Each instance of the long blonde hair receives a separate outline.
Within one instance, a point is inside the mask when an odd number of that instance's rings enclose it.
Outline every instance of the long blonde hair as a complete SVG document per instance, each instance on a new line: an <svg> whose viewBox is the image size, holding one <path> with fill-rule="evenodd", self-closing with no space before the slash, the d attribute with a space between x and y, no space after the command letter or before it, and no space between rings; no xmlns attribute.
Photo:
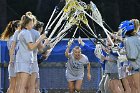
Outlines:
<svg viewBox="0 0 140 93"><path fill-rule="evenodd" d="M21 23L21 29L26 28L26 26L29 22L33 20L33 18L27 15L23 15L21 18L20 25Z"/></svg>
<svg viewBox="0 0 140 93"><path fill-rule="evenodd" d="M24 14L27 16L28 16L32 17L34 25L36 25L37 21L36 15L35 17L32 13L32 12L29 11Z"/></svg>
<svg viewBox="0 0 140 93"><path fill-rule="evenodd" d="M139 26L140 24L138 19L132 19L131 21L135 22L134 23L135 28L133 32L130 34L134 35L138 33L137 32L139 31Z"/></svg>

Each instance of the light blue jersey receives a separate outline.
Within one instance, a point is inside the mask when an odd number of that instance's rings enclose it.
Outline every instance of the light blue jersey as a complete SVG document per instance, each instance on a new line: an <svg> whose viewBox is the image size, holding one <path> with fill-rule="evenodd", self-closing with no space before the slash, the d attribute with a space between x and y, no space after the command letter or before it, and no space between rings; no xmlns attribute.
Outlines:
<svg viewBox="0 0 140 93"><path fill-rule="evenodd" d="M83 54L81 54L82 57L79 61L75 59L73 54L70 54L70 56L66 65L66 77L68 81L70 80L71 81L76 80L83 79L84 75L84 65L89 63L87 56L86 56Z"/></svg>
<svg viewBox="0 0 140 93"><path fill-rule="evenodd" d="M112 61L114 62L106 61L105 68L105 73L118 73L117 61L117 57L119 56L116 55L112 52L108 54L108 57L114 60Z"/></svg>
<svg viewBox="0 0 140 93"><path fill-rule="evenodd" d="M30 30L33 41L34 44L40 36L40 34L37 30L31 29L33 30ZM34 60L33 58L34 62L37 62L37 58L38 50L37 48L34 50L33 51Z"/></svg>
<svg viewBox="0 0 140 93"><path fill-rule="evenodd" d="M18 49L18 42L17 38L19 33L19 31L15 31L14 35L10 37L9 41L7 43L8 49L10 50L12 43L12 42L16 42L16 45L13 57L14 57L14 63L13 64L9 64L8 67L9 78L12 77L16 77L15 66L16 57L15 57L17 49Z"/></svg>
<svg viewBox="0 0 140 93"><path fill-rule="evenodd" d="M139 70L140 68L140 37L138 36L133 36L129 37L126 37L124 41L125 46L126 50L127 58L130 63L130 64L133 68L135 70Z"/></svg>
<svg viewBox="0 0 140 93"><path fill-rule="evenodd" d="M16 73L20 72L24 72L27 73L32 74L32 73L34 69L34 65L33 67L34 63L33 65L34 61L33 50L30 50L28 47L28 43L33 43L33 41L32 36L30 31L25 29L22 29L18 35L18 41L19 43L17 52L16 57L15 67Z"/></svg>
<svg viewBox="0 0 140 93"><path fill-rule="evenodd" d="M33 51L31 50L29 50L28 45L28 43L33 43L33 38L32 40L31 32L25 29L21 30L21 31L18 36L19 44L19 45L16 57L16 62L26 62L30 63L33 62Z"/></svg>

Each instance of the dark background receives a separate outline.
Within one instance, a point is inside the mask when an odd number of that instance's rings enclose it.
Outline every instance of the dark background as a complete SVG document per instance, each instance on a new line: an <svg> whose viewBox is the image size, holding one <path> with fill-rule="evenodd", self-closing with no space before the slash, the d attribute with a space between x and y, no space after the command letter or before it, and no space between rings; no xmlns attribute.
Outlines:
<svg viewBox="0 0 140 93"><path fill-rule="evenodd" d="M20 19L23 14L28 11L30 11L35 15L37 16L38 20L42 21L46 24L48 21L54 8L59 2L59 0L0 0L0 34L2 33L8 22L13 20ZM102 15L103 18L108 25L115 31L117 31L118 27L118 26L120 23L120 22L128 19L137 18L139 19L140 11L139 13L140 7L140 0L92 0L97 6ZM103 35L101 36L105 36L104 32L102 30L99 26L95 24L96 33L98 34L100 33ZM84 2L89 3L90 0L83 0ZM82 33L79 34L83 37L87 37ZM72 33L67 36L68 37L70 37Z"/></svg>

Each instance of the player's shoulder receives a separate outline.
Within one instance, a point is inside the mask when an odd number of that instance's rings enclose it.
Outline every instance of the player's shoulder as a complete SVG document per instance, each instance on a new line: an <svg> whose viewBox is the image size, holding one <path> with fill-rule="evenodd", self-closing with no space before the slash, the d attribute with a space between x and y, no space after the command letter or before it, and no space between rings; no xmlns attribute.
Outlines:
<svg viewBox="0 0 140 93"><path fill-rule="evenodd" d="M81 54L83 58L88 59L88 58L85 54Z"/></svg>

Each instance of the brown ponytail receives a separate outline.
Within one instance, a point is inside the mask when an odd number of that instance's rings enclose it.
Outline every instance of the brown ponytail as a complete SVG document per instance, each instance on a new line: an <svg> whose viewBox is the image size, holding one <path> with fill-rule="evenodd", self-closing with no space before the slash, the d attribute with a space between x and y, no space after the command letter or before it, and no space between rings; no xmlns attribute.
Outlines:
<svg viewBox="0 0 140 93"><path fill-rule="evenodd" d="M19 20L14 20L16 21L10 21L6 27L0 38L2 40L8 40L14 33L16 29L17 27L18 29L19 24Z"/></svg>

